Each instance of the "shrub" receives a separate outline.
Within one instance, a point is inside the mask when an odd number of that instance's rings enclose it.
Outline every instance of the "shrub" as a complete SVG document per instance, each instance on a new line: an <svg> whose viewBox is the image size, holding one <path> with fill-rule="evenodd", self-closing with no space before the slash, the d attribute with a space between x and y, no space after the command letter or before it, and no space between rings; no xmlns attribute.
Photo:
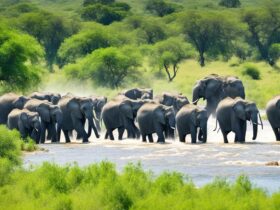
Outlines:
<svg viewBox="0 0 280 210"><path fill-rule="evenodd" d="M237 8L241 6L241 2L238 0L221 0L219 4L221 6L227 7L230 8Z"/></svg>
<svg viewBox="0 0 280 210"><path fill-rule="evenodd" d="M246 66L243 72L243 75L246 75L250 77L254 80L259 80L260 78L260 72L257 67L249 65L247 66Z"/></svg>

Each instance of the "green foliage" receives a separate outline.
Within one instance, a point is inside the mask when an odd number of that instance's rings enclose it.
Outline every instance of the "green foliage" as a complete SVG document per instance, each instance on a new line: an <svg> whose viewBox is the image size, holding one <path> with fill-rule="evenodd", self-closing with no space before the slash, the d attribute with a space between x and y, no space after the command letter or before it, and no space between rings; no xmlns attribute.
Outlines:
<svg viewBox="0 0 280 210"><path fill-rule="evenodd" d="M147 0L146 6L145 8L152 13L160 17L162 17L166 15L174 13L174 12L179 10L180 7L178 5L171 3L166 2L163 0L149 0L148 2Z"/></svg>
<svg viewBox="0 0 280 210"><path fill-rule="evenodd" d="M271 62L275 64L280 57L280 43L274 43L276 44L272 44L269 49L269 52L268 53L271 60Z"/></svg>
<svg viewBox="0 0 280 210"><path fill-rule="evenodd" d="M57 52L60 46L64 39L74 33L78 31L78 25L71 21L67 21L60 17L44 11L39 12L27 13L20 16L18 26L24 31L35 37L44 48L46 53L45 56L48 68L52 71L52 69L57 57Z"/></svg>
<svg viewBox="0 0 280 210"><path fill-rule="evenodd" d="M41 47L36 40L32 37L28 35L0 26L0 75L1 87L7 90L12 90L16 89L27 90L28 88L36 86L40 80L40 77L42 72L39 66L37 65L40 61L44 53Z"/></svg>
<svg viewBox="0 0 280 210"><path fill-rule="evenodd" d="M85 0L83 5L84 5L81 16L84 20L92 20L105 25L108 25L115 21L120 21L128 15L128 11L130 10L130 6L128 4L120 2L115 3L115 1L109 0Z"/></svg>
<svg viewBox="0 0 280 210"><path fill-rule="evenodd" d="M194 51L191 45L178 38L169 38L169 39L159 42L154 45L154 52L152 58L153 62L157 65L159 69L164 69L167 75L170 82L175 78L179 69L179 64L186 59L188 59L194 57Z"/></svg>
<svg viewBox="0 0 280 210"><path fill-rule="evenodd" d="M275 65L274 53L269 53L270 49L274 52L272 45L280 42L280 35L279 37L280 29L280 8L279 4L268 4L263 8L259 9L252 9L245 12L243 16L243 21L247 24L250 35L248 39L249 43L257 48L260 58L268 62L271 66Z"/></svg>
<svg viewBox="0 0 280 210"><path fill-rule="evenodd" d="M233 20L231 20L227 17L218 13L207 13L191 12L182 18L182 30L187 40L191 42L199 54L200 65L203 66L205 65L205 54L209 57L216 58L220 55L226 58L228 58L233 54L232 49L234 49L234 41L239 33L240 29L237 23Z"/></svg>
<svg viewBox="0 0 280 210"><path fill-rule="evenodd" d="M34 151L38 149L38 147L35 141L29 138L26 139L21 141L21 150L24 151L30 152Z"/></svg>
<svg viewBox="0 0 280 210"><path fill-rule="evenodd" d="M74 35L67 39L65 39L60 48L58 53L59 57L59 61L60 67L68 63L72 63L78 58L80 58L90 53L95 50L100 48L104 48L112 46L119 46L124 43L128 42L122 34L114 32L106 28L100 27L95 27L94 29L82 31L78 34ZM111 33L115 33L114 36L111 36Z"/></svg>
<svg viewBox="0 0 280 210"><path fill-rule="evenodd" d="M258 68L252 65L246 65L244 70L243 71L243 75L247 75L253 79L254 80L259 80L260 78L260 72Z"/></svg>
<svg viewBox="0 0 280 210"><path fill-rule="evenodd" d="M139 55L134 48L128 47L119 48L113 47L108 48L96 50L92 53L84 58L80 60L75 64L72 64L65 66L65 70L68 75L73 78L79 78L83 80L90 78L96 82L96 84L104 86L108 86L112 88L116 88L120 86L123 82L126 77L133 77L137 72L137 68L140 64L140 60Z"/></svg>
<svg viewBox="0 0 280 210"><path fill-rule="evenodd" d="M241 4L240 0L221 0L219 3L220 6L222 6L230 8L237 8L241 6Z"/></svg>

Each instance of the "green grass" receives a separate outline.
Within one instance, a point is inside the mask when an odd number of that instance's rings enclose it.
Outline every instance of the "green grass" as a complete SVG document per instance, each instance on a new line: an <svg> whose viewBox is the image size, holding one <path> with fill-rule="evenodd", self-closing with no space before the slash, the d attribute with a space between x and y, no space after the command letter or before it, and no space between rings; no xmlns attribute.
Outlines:
<svg viewBox="0 0 280 210"><path fill-rule="evenodd" d="M174 172L164 172L158 176L154 176L151 172L147 172L142 169L141 165L136 165L130 164L125 167L122 172L118 173L112 163L108 162L103 162L82 168L76 165L60 166L50 163L45 163L40 167L30 170L17 170L12 173L12 178L10 182L0 187L0 209L26 209L30 210L35 209L47 210L48 209L69 210L80 209L84 210L91 209L112 209L117 210L134 209L155 209L168 210L195 209L199 210L208 209L222 209L249 210L259 209L276 210L280 208L280 192L269 195L263 190L252 185L252 184L246 176L241 176L233 183L218 178L203 187L198 188L182 174Z"/></svg>
<svg viewBox="0 0 280 210"><path fill-rule="evenodd" d="M42 84L41 89L44 90L64 93L71 92L78 95L105 95L110 99L126 88L139 87L150 87L154 89L155 96L165 91L174 92L180 92L187 96L191 101L192 97L192 89L196 82L198 80L210 74L229 75L237 76L242 80L246 90L246 98L255 102L256 102L259 108L265 108L266 103L274 96L280 94L280 85L279 87L280 75L279 70L274 69L264 62L246 63L240 64L234 59L228 62L223 62L219 61L207 63L205 67L201 68L196 60L189 60L181 64L177 77L175 78L173 82L168 82L167 78L164 72L158 73L158 71L153 71L146 66L142 67L140 79L133 81L126 82L124 86L121 88L113 90L107 88L97 87L90 82L78 81L71 81L64 76L63 72L59 71L54 74L51 74L47 80ZM244 68L249 65L250 66L255 66L260 72L260 80L254 80L249 76L243 74Z"/></svg>

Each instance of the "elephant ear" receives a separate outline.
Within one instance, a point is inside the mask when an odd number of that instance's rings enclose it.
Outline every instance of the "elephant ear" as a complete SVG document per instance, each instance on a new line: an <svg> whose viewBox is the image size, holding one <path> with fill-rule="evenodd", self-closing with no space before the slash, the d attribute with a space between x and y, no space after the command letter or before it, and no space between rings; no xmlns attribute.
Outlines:
<svg viewBox="0 0 280 210"><path fill-rule="evenodd" d="M74 98L72 99L68 102L67 107L70 111L72 116L76 117L74 118L82 119L83 117L80 107L80 104L78 98Z"/></svg>
<svg viewBox="0 0 280 210"><path fill-rule="evenodd" d="M197 126L197 110L196 109L192 111L190 116L191 118L192 123L196 126Z"/></svg>
<svg viewBox="0 0 280 210"><path fill-rule="evenodd" d="M246 113L244 105L241 103L238 102L233 105L233 109L237 117L243 120L246 120Z"/></svg>
<svg viewBox="0 0 280 210"><path fill-rule="evenodd" d="M154 115L155 119L159 122L164 125L166 124L165 117L165 113L163 109L159 108L157 108L156 110L155 108Z"/></svg>
<svg viewBox="0 0 280 210"><path fill-rule="evenodd" d="M207 79L205 90L205 97L206 99L212 97L210 96L215 95L217 90L221 87L221 83L216 79L209 79L208 81Z"/></svg>
<svg viewBox="0 0 280 210"><path fill-rule="evenodd" d="M49 108L47 104L42 103L42 104L39 105L36 110L39 114L43 121L50 122L50 112Z"/></svg>
<svg viewBox="0 0 280 210"><path fill-rule="evenodd" d="M280 99L279 99L276 104L276 106L279 110L280 108Z"/></svg>
<svg viewBox="0 0 280 210"><path fill-rule="evenodd" d="M28 117L27 113L24 112L20 114L20 119L22 122L24 126L25 124L25 127L29 128L30 127L28 121Z"/></svg>
<svg viewBox="0 0 280 210"><path fill-rule="evenodd" d="M128 118L133 120L134 119L133 116L133 111L131 105L127 103L123 102L119 105L119 110L120 110L123 115L124 113L124 116Z"/></svg>

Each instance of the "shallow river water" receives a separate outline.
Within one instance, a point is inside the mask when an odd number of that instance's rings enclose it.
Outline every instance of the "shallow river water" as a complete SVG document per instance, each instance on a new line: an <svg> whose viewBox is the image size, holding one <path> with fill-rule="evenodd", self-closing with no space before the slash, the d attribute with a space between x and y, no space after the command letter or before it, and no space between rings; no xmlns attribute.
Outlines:
<svg viewBox="0 0 280 210"><path fill-rule="evenodd" d="M49 161L61 164L76 162L81 166L106 160L114 162L120 171L127 163L132 162L136 163L140 161L145 170L152 170L156 175L165 170L182 172L192 178L196 185L200 186L211 181L218 176L225 177L229 180L233 180L241 174L245 174L249 176L255 186L264 188L270 193L280 190L280 167L272 166L265 166L265 163L272 161L280 161L280 142L276 142L272 131L267 122L264 122L264 130L259 129L259 134L256 141L250 140L252 136L252 131L251 126L248 122L248 132L245 144L233 144L233 134L229 135L229 144L223 144L222 133L213 132L215 125L215 120L210 119L208 142L207 144L198 144L194 145L190 144L190 136L187 137L186 143L180 143L177 138L175 141L167 140L167 144L143 143L139 140L130 140L114 141L91 138L91 143L87 144L80 144L78 141L70 144L45 144L41 146L47 150L26 154L24 157L24 163L26 167L39 164L45 161Z"/></svg>

